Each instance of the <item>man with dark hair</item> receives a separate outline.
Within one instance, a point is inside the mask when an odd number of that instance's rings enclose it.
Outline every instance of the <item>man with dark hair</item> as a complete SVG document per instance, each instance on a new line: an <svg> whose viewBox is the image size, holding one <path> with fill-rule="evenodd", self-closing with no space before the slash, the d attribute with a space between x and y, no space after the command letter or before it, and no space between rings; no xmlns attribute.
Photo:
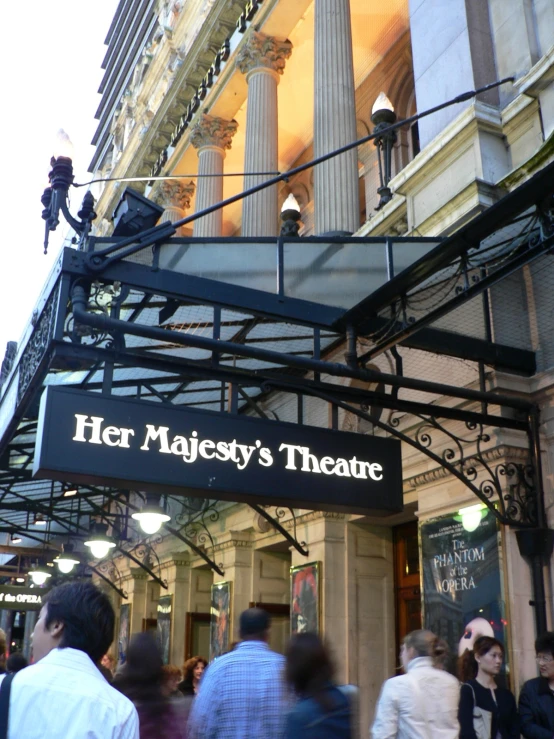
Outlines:
<svg viewBox="0 0 554 739"><path fill-rule="evenodd" d="M551 739L554 735L554 632L546 632L535 641L536 660L539 668L540 676L527 681L520 692L519 703L519 708L521 723L521 733L528 739Z"/></svg>
<svg viewBox="0 0 554 739"><path fill-rule="evenodd" d="M288 701L284 680L284 657L271 651L268 645L270 618L267 612L259 608L251 608L241 613L239 625L240 641L234 650L215 660L205 672L192 708L189 724L189 739L243 739L247 737L262 737L266 739L275 739L283 737Z"/></svg>
<svg viewBox="0 0 554 739"><path fill-rule="evenodd" d="M108 684L95 665L107 651L113 639L115 618L113 609L107 596L91 582L68 582L55 588L43 598L43 605L32 636L33 664L15 675L11 687L8 720L8 739L135 739L139 739L139 725L137 711L129 700Z"/></svg>

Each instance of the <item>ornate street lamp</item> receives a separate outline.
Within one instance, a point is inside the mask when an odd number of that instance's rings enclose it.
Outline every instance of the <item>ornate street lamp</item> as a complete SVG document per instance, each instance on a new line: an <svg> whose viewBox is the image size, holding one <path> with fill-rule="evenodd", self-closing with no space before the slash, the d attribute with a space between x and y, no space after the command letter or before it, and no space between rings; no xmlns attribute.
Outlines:
<svg viewBox="0 0 554 739"><path fill-rule="evenodd" d="M301 218L300 207L294 195L290 193L284 202L281 211L281 219L283 222L281 229L280 235L284 237L298 237L300 227L299 222Z"/></svg>
<svg viewBox="0 0 554 739"><path fill-rule="evenodd" d="M157 532L164 523L170 520L170 516L165 511L157 502L155 496L147 495L146 502L142 509L132 514L132 518L138 521L143 532L147 534L153 534Z"/></svg>
<svg viewBox="0 0 554 739"><path fill-rule="evenodd" d="M391 178L392 150L397 138L396 131L386 131L396 120L396 115L392 104L385 93L381 92L374 103L372 110L371 120L374 125L374 143L377 148L378 155L380 186L377 191L381 198L375 210L379 210L392 199L392 193L388 185Z"/></svg>
<svg viewBox="0 0 554 739"><path fill-rule="evenodd" d="M50 162L51 170L48 176L50 184L44 191L41 200L43 207L42 216L46 224L45 230L44 253L47 254L49 232L55 230L59 223L59 216L60 210L69 224L78 234L83 235L87 233L91 223L96 217L94 210L94 198L89 190L85 195L78 216L81 222L74 218L69 211L68 204L68 194L69 188L73 183L74 178L72 160L72 144L65 131L61 130L58 133L58 150Z"/></svg>

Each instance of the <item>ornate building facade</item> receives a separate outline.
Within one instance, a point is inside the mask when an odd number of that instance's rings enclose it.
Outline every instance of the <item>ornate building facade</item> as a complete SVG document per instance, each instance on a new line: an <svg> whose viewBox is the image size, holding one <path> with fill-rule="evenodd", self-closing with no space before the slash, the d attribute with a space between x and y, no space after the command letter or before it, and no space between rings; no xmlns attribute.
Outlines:
<svg viewBox="0 0 554 739"><path fill-rule="evenodd" d="M262 248L280 237L280 208L291 193L300 207L301 237L326 236L331 240L317 267L329 262L328 283L315 284L310 295L329 306L351 278L332 239L433 239L438 243L465 231L554 160L554 7L549 0L390 0L386 4L365 0L135 0L120 4L109 33L93 163L97 217L93 234L108 244L115 212L129 177L131 186L163 208L161 220L175 223L202 211L202 216L178 227L179 245L160 245L156 268L263 289L268 270ZM470 541L462 511L482 499L495 499L507 522L527 501L504 484L517 472L523 474L530 449L515 408L500 409L505 421L483 432L483 423L496 408L477 391L539 406L545 515L552 522L554 430L553 268L548 253L512 272L482 293L429 322L437 343L408 339L384 346L403 310L404 330L447 299L480 281L503 260L523 250L521 233L529 226L525 212L500 241L482 247L496 262L464 264L460 273L448 272L400 308L383 330L360 332L350 344L326 334L324 354L329 363L370 356L364 367L375 372L375 381L305 372L308 377L341 386L342 393L380 392L379 376L405 378L394 404L374 409L357 400L362 413L312 397L299 405L288 391L268 387L255 399L242 397L240 411L249 415L376 436L402 433L404 512L380 519L356 514L277 508L270 519L247 505L214 501L187 519L177 499L168 504L182 537L163 529L148 544L155 580L120 556L104 571L129 597L113 599L117 609L129 602L130 633L147 628L158 617L160 598L171 594L170 660L175 663L210 646L209 621L216 583L224 583L228 593L229 641L235 640L238 615L252 603L265 605L274 615L273 647L283 649L290 630L291 579L305 563L318 563L318 626L335 653L339 680L360 686L360 735L366 734L382 682L396 672L400 637L422 622L422 606L439 602L445 633L462 640L468 623L457 624L455 592L463 591L464 613L488 622L508 642L508 678L513 689L535 674L533 575L518 546L515 527L499 526L493 547L456 540L454 551L423 561L434 540L426 525L444 516ZM380 162L372 140L301 172L301 166L366 136L373 130L372 105L384 91L401 122L392 151L391 199L380 204ZM306 353L291 337L264 335L264 325L238 315L221 328L220 337L247 344L255 336L273 350L286 343L288 355ZM478 559L488 557L479 574L485 589L495 576L500 584L493 611L472 600L476 582L461 558ZM202 316L182 322L162 306L158 326L199 337L207 330ZM414 116L475 89L506 78L504 83L416 120ZM237 402L224 388L220 398L198 401L203 410L237 410ZM546 560L541 571L545 586L547 626L552 624L552 572ZM239 194L291 169L293 174L242 199ZM252 241L238 260L230 246L241 237ZM310 243L288 245L299 253L298 279ZM440 597L426 601L434 565ZM430 422L424 407L442 407L444 420ZM482 414L479 424L460 421L459 410ZM187 350L194 361L208 361L211 355L199 348ZM534 364L519 372L514 355L533 358ZM459 398L441 394L441 383L458 388ZM494 345L502 350L479 357L476 348ZM439 576L438 570L451 554L453 567ZM553 216L544 208L544 237ZM233 368L245 368L244 358L233 357ZM475 342L466 356L464 336ZM426 380L425 393L410 380ZM168 344L164 357L181 350Z"/></svg>

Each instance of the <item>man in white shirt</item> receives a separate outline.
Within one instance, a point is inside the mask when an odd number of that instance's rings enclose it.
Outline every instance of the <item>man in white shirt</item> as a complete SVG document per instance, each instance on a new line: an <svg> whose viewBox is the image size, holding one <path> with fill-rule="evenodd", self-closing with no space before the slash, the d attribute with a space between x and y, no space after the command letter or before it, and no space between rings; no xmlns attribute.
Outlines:
<svg viewBox="0 0 554 739"><path fill-rule="evenodd" d="M115 618L113 609L106 595L90 582L71 582L53 589L43 599L43 606L32 636L34 664L17 673L12 681L8 719L8 739L114 739L139 739L139 723L137 711L131 702L108 683L96 666L113 641Z"/></svg>

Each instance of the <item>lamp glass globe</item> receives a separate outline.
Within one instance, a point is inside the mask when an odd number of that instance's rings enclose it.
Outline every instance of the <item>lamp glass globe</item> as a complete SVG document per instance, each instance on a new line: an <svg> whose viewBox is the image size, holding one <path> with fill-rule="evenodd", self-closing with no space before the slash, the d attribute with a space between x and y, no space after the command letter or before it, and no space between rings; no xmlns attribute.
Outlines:
<svg viewBox="0 0 554 739"><path fill-rule="evenodd" d="M56 563L61 573L67 574L71 572L76 564L75 560L67 559L56 559Z"/></svg>
<svg viewBox="0 0 554 739"><path fill-rule="evenodd" d="M39 585L43 585L46 581L51 575L48 573L41 571L35 571L30 573L31 578L34 584Z"/></svg>
<svg viewBox="0 0 554 739"><path fill-rule="evenodd" d="M148 534L153 534L157 532L161 528L162 522L162 517L160 514L150 513L143 513L139 520L140 526L143 531Z"/></svg>
<svg viewBox="0 0 554 739"><path fill-rule="evenodd" d="M109 553L109 549L116 545L108 541L100 540L95 540L85 543L90 549L93 556L97 559L102 559Z"/></svg>

